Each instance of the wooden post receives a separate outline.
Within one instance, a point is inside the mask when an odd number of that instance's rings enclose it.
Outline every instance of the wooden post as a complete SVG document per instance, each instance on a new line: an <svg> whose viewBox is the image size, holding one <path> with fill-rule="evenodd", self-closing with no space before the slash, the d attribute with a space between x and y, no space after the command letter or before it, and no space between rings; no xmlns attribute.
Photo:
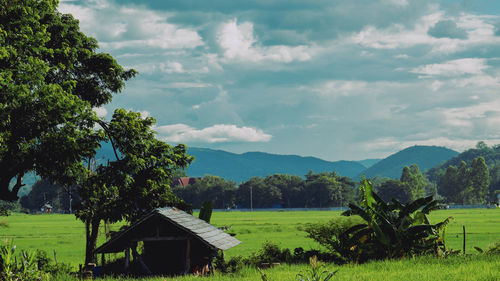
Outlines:
<svg viewBox="0 0 500 281"><path fill-rule="evenodd" d="M463 255L465 255L466 251L466 234L465 225L463 225Z"/></svg>
<svg viewBox="0 0 500 281"><path fill-rule="evenodd" d="M105 255L103 252L101 255L101 266L104 266L105 264Z"/></svg>
<svg viewBox="0 0 500 281"><path fill-rule="evenodd" d="M185 272L188 273L190 269L190 250L191 246L190 244L190 240L191 239L187 238L186 243L186 259Z"/></svg>
<svg viewBox="0 0 500 281"><path fill-rule="evenodd" d="M128 248L126 248L125 253L125 260L124 269L127 270L129 266L130 260L130 249Z"/></svg>

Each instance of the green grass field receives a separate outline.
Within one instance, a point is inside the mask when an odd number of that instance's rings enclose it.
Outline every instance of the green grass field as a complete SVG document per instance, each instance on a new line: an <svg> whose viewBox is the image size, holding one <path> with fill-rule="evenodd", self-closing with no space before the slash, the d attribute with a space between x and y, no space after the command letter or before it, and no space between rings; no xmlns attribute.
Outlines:
<svg viewBox="0 0 500 281"><path fill-rule="evenodd" d="M239 245L225 252L227 256L239 255L246 256L258 250L264 241L272 241L292 250L298 246L307 249L320 247L315 242L305 237L306 233L300 230L304 224L315 222L324 222L336 217L340 216L340 212L328 211L300 211L266 212L254 211L256 212L214 212L212 218L212 224L219 226L231 225L229 232L237 233L236 238L243 242ZM55 249L59 262L69 263L75 266L83 262L85 241L84 225L72 215L63 215L59 214L41 215L14 214L8 217L0 217L0 226L3 220L8 225L0 227L0 238L12 239L19 249L38 249L45 250L51 257ZM431 213L431 222L437 222L449 216L455 217L447 230L447 246L456 249L462 249L462 225L466 226L467 253L474 253L473 245L484 248L500 239L500 209L457 209L453 210L441 210ZM98 245L104 242L105 238L101 236ZM114 225L111 229L117 229L120 225Z"/></svg>
<svg viewBox="0 0 500 281"><path fill-rule="evenodd" d="M459 256L437 259L433 257L421 257L409 259L384 261L376 261L361 265L355 265L351 264L339 266L329 264L326 268L330 271L334 271L338 270L331 280L353 281L355 280L378 281L400 280L423 281L433 280L448 281L466 280L475 281L496 281L500 280L500 255L475 255L471 256ZM297 273L305 274L310 267L307 265L304 264L300 265L283 265L270 269L264 271L270 281L289 281L293 280L298 281ZM261 276L257 269L253 268L246 268L235 274L216 274L205 280L213 281L257 281L261 280ZM160 277L152 278L141 278L141 280L158 281L189 281L204 280L206 279L195 276L184 276L171 278ZM77 281L78 279L67 276L60 276L51 280L60 281ZM122 277L123 278L112 278L98 279L103 281L134 280L134 279Z"/></svg>

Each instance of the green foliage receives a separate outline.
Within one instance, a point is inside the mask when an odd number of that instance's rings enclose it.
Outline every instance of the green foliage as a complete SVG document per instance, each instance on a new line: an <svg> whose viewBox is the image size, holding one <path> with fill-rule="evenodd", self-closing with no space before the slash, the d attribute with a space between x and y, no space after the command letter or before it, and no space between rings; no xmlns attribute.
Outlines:
<svg viewBox="0 0 500 281"><path fill-rule="evenodd" d="M411 195L411 201L421 197L425 196L426 192L425 188L427 183L425 178L420 171L418 165L413 164L409 167L405 166L403 169L401 177L401 182L407 184L409 188Z"/></svg>
<svg viewBox="0 0 500 281"><path fill-rule="evenodd" d="M329 250L330 252L338 257L337 262L342 263L348 262L352 260L353 252L350 248L349 241L350 237L343 234L354 226L359 224L362 221L357 218L348 218L340 217L324 223L310 223L305 226L303 230L307 233L307 237L314 240Z"/></svg>
<svg viewBox="0 0 500 281"><path fill-rule="evenodd" d="M221 251L216 257L214 263L216 270L223 273L234 273L238 272L244 267L245 263L245 258L239 255L231 257L228 261L225 260L224 255Z"/></svg>
<svg viewBox="0 0 500 281"><path fill-rule="evenodd" d="M496 242L488 247L488 249L484 252L487 254L493 254L500 255L500 240Z"/></svg>
<svg viewBox="0 0 500 281"><path fill-rule="evenodd" d="M170 186L170 180L178 169L185 168L194 159L186 154L186 146L182 144L172 147L168 144L155 138L155 134L151 127L155 124L155 119L150 117L142 118L142 114L122 109L116 109L110 123L100 122L115 150L116 159L105 164L101 163L94 168L92 166L92 159L88 159L88 168L80 176L78 193L82 202L77 208L75 215L86 224L87 245L86 250L86 263L96 261L95 251L100 221L116 222L122 220L134 222L154 208L170 205L183 205L181 200L172 193Z"/></svg>
<svg viewBox="0 0 500 281"><path fill-rule="evenodd" d="M54 184L47 180L43 179L36 182L32 187L31 191L27 195L20 198L20 203L22 207L33 211L40 211L40 208L46 203L51 203L54 212L68 212L72 209L72 205L78 204L79 198L76 190L76 186L65 187L55 183Z"/></svg>
<svg viewBox="0 0 500 281"><path fill-rule="evenodd" d="M227 181L223 178L209 175L205 175L201 180L196 179L194 184L189 185L185 187L178 186L173 190L175 194L185 201L190 203L196 208L201 208L204 201L212 201L215 208L222 209L233 208L235 204L236 183L231 181Z"/></svg>
<svg viewBox="0 0 500 281"><path fill-rule="evenodd" d="M377 193L384 201L388 202L394 199L398 200L400 202L406 203L412 200L412 194L409 185L398 180L388 179L380 184L377 188Z"/></svg>
<svg viewBox="0 0 500 281"><path fill-rule="evenodd" d="M263 263L291 262L292 257L289 249L280 249L279 245L270 241L266 241L262 246L260 250L252 254L248 259L247 263L254 265L259 265Z"/></svg>
<svg viewBox="0 0 500 281"><path fill-rule="evenodd" d="M207 222L208 223L210 223L210 221L212 214L213 206L213 202L211 201L205 201L200 209L199 218Z"/></svg>
<svg viewBox="0 0 500 281"><path fill-rule="evenodd" d="M442 195L446 197L448 202L466 204L483 204L487 202L489 192L488 188L490 184L490 173L483 157L474 158L469 168L466 163L467 162L462 161L459 166L458 169L453 166L449 166L439 180L439 190Z"/></svg>
<svg viewBox="0 0 500 281"><path fill-rule="evenodd" d="M469 149L461 153L457 156L429 170L427 174L430 180L439 184L439 192L449 200L449 202L460 203L462 204L468 201L476 201L476 204L484 199L495 200L494 195L495 191L500 189L500 145L496 145L489 147L483 142L479 142L475 148ZM474 160L482 157L489 171L489 183L486 198L482 197L485 191L481 184L477 196L481 196L479 198L475 198L476 194L472 193L472 196L467 195L468 198L464 200L458 199L456 194L467 188L461 186L454 188L457 184L467 186L467 182L460 182L458 178L453 181L451 171L447 171L452 167L456 170L458 166L463 166L462 161L471 168L474 161L478 163L474 164L480 170L476 170L475 174L483 174L485 169L484 168L481 160ZM483 184L486 180L486 177L481 175Z"/></svg>
<svg viewBox="0 0 500 281"><path fill-rule="evenodd" d="M0 206L0 216L9 216L9 214L8 209L4 206Z"/></svg>
<svg viewBox="0 0 500 281"><path fill-rule="evenodd" d="M355 196L354 189L354 183L349 178L338 176L335 172L327 173L326 172L315 174L311 172L306 175L306 179L304 183L304 188L302 195L305 201L305 207L320 207L341 206L348 202L352 202Z"/></svg>
<svg viewBox="0 0 500 281"><path fill-rule="evenodd" d="M325 265L318 261L316 256L310 258L310 268L305 275L303 274L297 274L299 281L326 281L330 280L337 271L332 271L334 272L327 270L327 269Z"/></svg>
<svg viewBox="0 0 500 281"><path fill-rule="evenodd" d="M1 280L8 281L14 281L18 280L33 281L43 280L47 279L47 275L42 272L38 267L36 259L36 253L22 250L19 255L16 255L16 246L9 242L0 245L0 266L1 270L0 274Z"/></svg>
<svg viewBox="0 0 500 281"><path fill-rule="evenodd" d="M94 155L95 151L103 137L102 131L93 129L99 120L92 108L101 106L109 102L113 93L121 92L125 82L137 73L133 70L124 70L109 54L97 53L98 47L96 40L79 31L78 21L71 16L57 12L58 1L50 0L0 0L0 93L0 171L0 200L16 201L18 193L23 184L22 179L25 173L32 171L45 178L67 185L74 183L75 179L83 170L82 160Z"/></svg>
<svg viewBox="0 0 500 281"><path fill-rule="evenodd" d="M366 222L354 226L343 234L349 236L349 246L356 254L356 261L360 262L372 259L395 258L432 253L443 243L439 233L448 224L450 217L437 224L431 224L426 216L432 211L439 208L438 203L430 197L420 198L405 205L395 200L390 203L386 203L376 194L368 181L364 180L361 187L362 199L361 206L350 204L350 209L342 214L345 215L358 215Z"/></svg>
<svg viewBox="0 0 500 281"><path fill-rule="evenodd" d="M253 177L248 181L241 184L236 192L236 203L241 206L248 208L252 207L255 208L268 208L281 203L282 195L280 190L275 186L267 185L263 178L257 177Z"/></svg>
<svg viewBox="0 0 500 281"><path fill-rule="evenodd" d="M276 174L264 177L266 178L255 177L241 184L238 188L235 183L231 181L227 181L219 177L207 175L200 180L196 180L195 183L185 187L178 187L174 189L174 193L187 202L193 204L196 208L200 208L203 201L210 200L214 202L214 208L233 208L236 206L250 208L252 204L254 208L267 208L275 206L280 206L285 208L310 207L327 207L344 205L348 202L354 202L356 195L354 184L349 178L339 176L334 172L313 174L311 171L304 180L298 176L282 174Z"/></svg>

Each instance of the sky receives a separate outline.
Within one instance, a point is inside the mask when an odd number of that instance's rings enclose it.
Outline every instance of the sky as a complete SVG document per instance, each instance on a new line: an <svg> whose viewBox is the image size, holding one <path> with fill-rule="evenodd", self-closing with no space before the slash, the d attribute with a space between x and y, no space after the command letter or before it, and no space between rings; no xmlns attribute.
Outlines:
<svg viewBox="0 0 500 281"><path fill-rule="evenodd" d="M157 120L156 129L159 138L172 144L184 143L189 146L213 148L239 153L250 151L313 156L328 160L356 160L385 157L404 148L415 145L438 145L461 151L483 141L490 145L500 143L500 1L492 0L461 1L455 0L430 1L426 0L257 0L253 1L219 0L157 0L91 0L77 1L61 0L59 12L72 14L79 20L82 32L98 40L101 52L110 53L123 67L136 69L140 74L126 83L126 88L104 107L94 109L101 117L109 119L116 108L138 111Z"/></svg>

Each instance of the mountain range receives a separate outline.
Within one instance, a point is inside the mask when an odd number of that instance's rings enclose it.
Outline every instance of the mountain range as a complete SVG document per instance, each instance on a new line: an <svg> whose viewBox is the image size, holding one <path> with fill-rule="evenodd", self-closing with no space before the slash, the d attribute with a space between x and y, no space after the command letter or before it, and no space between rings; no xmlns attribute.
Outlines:
<svg viewBox="0 0 500 281"><path fill-rule="evenodd" d="M349 177L356 181L364 175L369 178L376 176L399 179L403 167L417 164L422 172L426 171L458 155L458 152L443 147L431 146L414 146L402 150L382 159L368 159L357 161L328 161L314 157L306 157L294 155L282 155L259 152L249 152L238 154L220 150L192 147L188 149L188 153L196 158L186 171L187 175L193 177L202 177L209 174L219 176L238 183L246 181L252 177L263 177L277 173L304 176L311 170L315 173L335 171L338 175ZM96 156L97 162L101 162L116 158L110 144L104 143ZM25 186L20 194L24 195L31 190L31 186L40 178L33 173L28 173L24 179Z"/></svg>
<svg viewBox="0 0 500 281"><path fill-rule="evenodd" d="M459 153L453 150L444 147L432 146L413 146L402 150L379 161L361 173L368 178L376 176L398 179L400 178L402 171L405 166L409 166L413 164L417 164L422 173L458 155Z"/></svg>
<svg viewBox="0 0 500 281"><path fill-rule="evenodd" d="M416 163L421 171L425 171L459 154L458 152L443 147L431 146L414 146L402 150L384 159L369 159L358 161L328 161L313 157L305 157L294 155L281 155L259 152L250 152L239 154L205 148L189 148L188 153L194 156L195 160L189 167L186 172L190 177L201 177L208 174L222 177L237 182L242 182L256 176L263 177L277 173L303 176L310 171L316 172L328 172L335 171L340 175L349 177L353 179L359 179L363 175L370 177L376 176L394 178L398 179L404 166L409 166Z"/></svg>

